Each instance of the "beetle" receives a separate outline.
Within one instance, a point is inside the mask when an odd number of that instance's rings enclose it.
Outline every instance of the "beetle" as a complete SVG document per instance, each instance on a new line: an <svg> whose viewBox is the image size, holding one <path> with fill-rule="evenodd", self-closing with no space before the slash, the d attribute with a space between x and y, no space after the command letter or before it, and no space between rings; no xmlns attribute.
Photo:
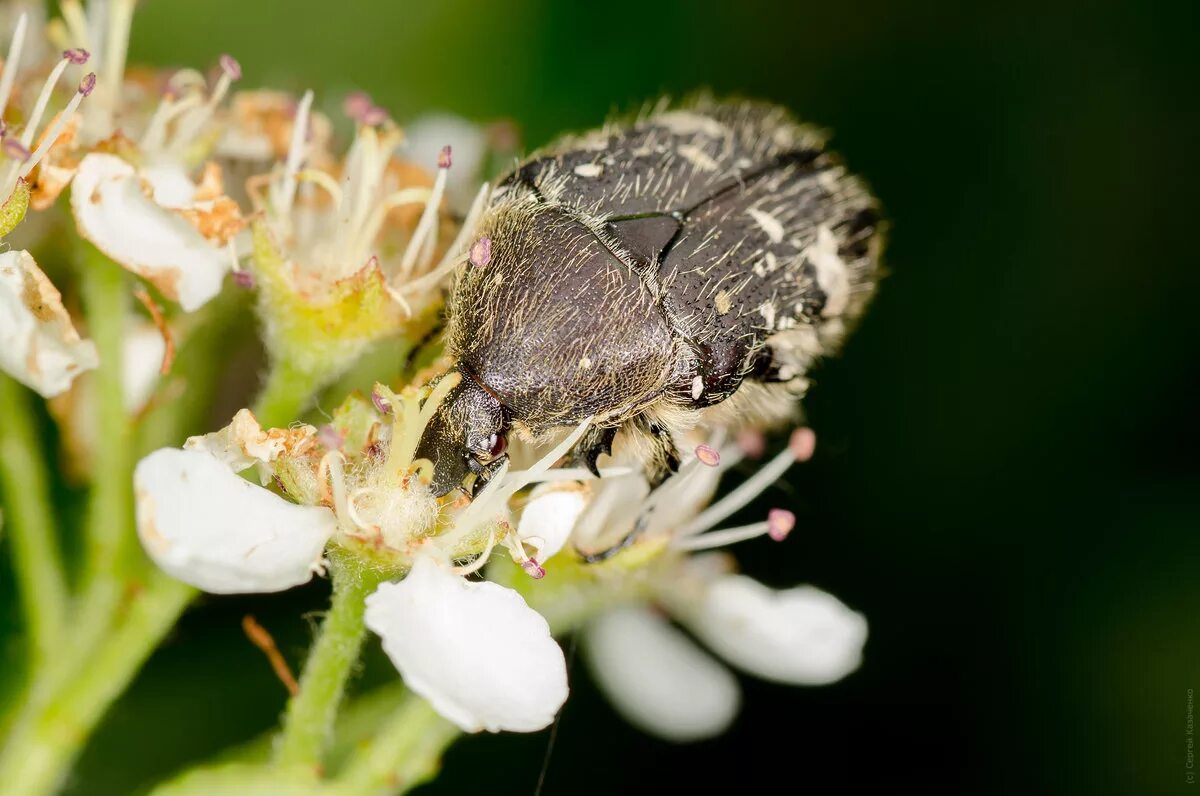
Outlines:
<svg viewBox="0 0 1200 796"><path fill-rule="evenodd" d="M592 418L571 457L598 474L597 459L617 442L635 449L653 486L679 466L676 436L698 422L767 424L795 416L813 361L837 350L851 323L861 314L878 281L884 227L877 202L861 180L849 174L817 128L798 123L782 107L758 102L700 98L675 108L662 102L632 121L561 139L526 159L499 182L477 224L474 254L459 266L447 307L446 350L460 376L423 432L417 454L434 462L433 492L439 496L459 487L474 472L473 494L504 462L510 433L537 440Z"/></svg>

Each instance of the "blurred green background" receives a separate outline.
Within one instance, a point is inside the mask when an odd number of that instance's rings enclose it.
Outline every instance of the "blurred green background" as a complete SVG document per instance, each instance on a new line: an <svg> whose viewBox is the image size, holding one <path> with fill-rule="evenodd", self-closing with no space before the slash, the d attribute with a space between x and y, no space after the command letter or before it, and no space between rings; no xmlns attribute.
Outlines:
<svg viewBox="0 0 1200 796"><path fill-rule="evenodd" d="M131 59L164 65L207 65L225 50L240 58L248 84L317 89L330 105L349 89L365 88L401 119L442 108L482 121L510 116L532 146L660 94L700 87L773 99L835 132L834 145L877 190L893 222L886 283L844 357L821 368L807 406L820 440L818 457L767 498L796 508L801 524L786 545L749 544L738 552L747 570L776 585L814 582L869 616L872 631L863 668L843 683L823 689L788 689L746 680L746 709L726 738L694 746L669 746L629 730L609 709L577 664L543 793L702 792L722 784L746 792L1006 792L1171 793L1184 791L1185 689L1200 688L1200 477L1196 416L1199 269L1193 247L1198 7L1193 3L1027 3L631 2L284 2L148 0L135 20ZM73 779L72 794L131 794L187 761L262 732L275 723L286 695L240 629L241 616L252 611L297 664L324 596L319 586L270 598L207 598L191 611L102 727ZM470 738L451 749L442 778L422 794L534 792L548 735ZM375 648L361 680L375 683L391 676Z"/></svg>

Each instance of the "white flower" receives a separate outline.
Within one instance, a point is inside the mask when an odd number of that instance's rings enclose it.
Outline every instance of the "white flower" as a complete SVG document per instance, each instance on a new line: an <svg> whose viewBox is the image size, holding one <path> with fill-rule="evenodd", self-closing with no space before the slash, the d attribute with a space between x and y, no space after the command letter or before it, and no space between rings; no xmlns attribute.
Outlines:
<svg viewBox="0 0 1200 796"><path fill-rule="evenodd" d="M722 734L733 721L741 705L740 689L734 676L660 616L641 606L628 606L605 613L589 626L584 641L584 654L594 678L620 713L632 724L649 733L677 742L700 740Z"/></svg>
<svg viewBox="0 0 1200 796"><path fill-rule="evenodd" d="M426 463L412 460L422 430L455 380L447 376L433 390L387 393L378 401L393 417L388 429L368 402L350 400L334 417L341 426L319 431L308 425L264 431L245 409L223 430L189 440L184 450L162 449L144 458L134 471L138 532L147 553L164 571L199 588L216 593L276 591L307 582L321 567L324 550L331 543L369 563L409 573L400 583L384 583L368 598L366 621L409 686L465 731L534 731L549 724L567 695L565 660L545 621L512 589L492 583L468 581L465 576L481 568L500 539L527 569L538 568L508 524L507 502L517 490L541 477L587 429L585 423L526 471L498 473L470 505L441 505L429 494ZM289 494L321 505L298 505L235 474L251 466L286 486Z"/></svg>
<svg viewBox="0 0 1200 796"><path fill-rule="evenodd" d="M144 547L160 568L178 579L213 593L275 592L307 582L318 568L326 543L335 530L336 520L329 508L295 505L240 477L214 456L200 450L161 449L144 458L135 469L135 492L137 500L137 528Z"/></svg>
<svg viewBox="0 0 1200 796"><path fill-rule="evenodd" d="M385 650L410 688L430 701L434 708L465 731L536 731L550 724L568 695L565 660L544 619L529 607L517 592L490 582L471 582L454 575L430 557L418 556L409 575L399 583L385 583L367 599L366 625L382 637Z"/></svg>
<svg viewBox="0 0 1200 796"><path fill-rule="evenodd" d="M837 681L858 668L867 634L866 619L829 594L808 585L777 592L743 575L724 575L709 584L699 605L685 620L697 637L727 660L742 669L765 679L795 685L821 685Z"/></svg>
<svg viewBox="0 0 1200 796"><path fill-rule="evenodd" d="M238 211L220 196L199 198L199 190L182 169L167 165L140 171L116 155L94 153L84 156L72 185L71 205L80 233L110 258L154 284L167 297L178 302L185 311L195 310L219 293L232 261L225 248L231 227L237 229Z"/></svg>
<svg viewBox="0 0 1200 796"><path fill-rule="evenodd" d="M766 520L737 528L710 530L774 483L792 463L810 458L815 440L808 429L795 432L787 448L717 502L705 508L723 471L742 460L739 447L719 444L724 434L714 434L715 446L700 444L676 474L651 493L640 474L606 478L566 492L556 485L540 487L527 504L518 527L520 532L561 538L564 525L570 541L586 555L598 560L631 546L664 551L659 560L636 576L647 584L640 592L659 607L655 612L635 604L604 613L585 629L585 651L594 677L616 707L633 725L672 741L692 741L720 734L732 721L740 700L734 677L667 620L664 611L711 650L739 669L769 680L796 685L822 685L841 679L858 667L867 632L866 620L825 592L807 585L777 592L731 570L732 564L724 554L692 554L765 535L780 541L794 526L795 516L783 509L771 509Z"/></svg>
<svg viewBox="0 0 1200 796"><path fill-rule="evenodd" d="M97 350L91 341L81 339L64 307L59 294L27 251L0 252L0 369L35 390L44 397L52 397L67 391L76 375L98 366Z"/></svg>

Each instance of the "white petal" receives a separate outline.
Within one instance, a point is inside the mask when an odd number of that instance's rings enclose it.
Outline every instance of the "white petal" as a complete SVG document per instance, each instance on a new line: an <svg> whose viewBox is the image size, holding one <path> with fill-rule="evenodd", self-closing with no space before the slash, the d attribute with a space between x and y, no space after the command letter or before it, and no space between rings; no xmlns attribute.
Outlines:
<svg viewBox="0 0 1200 796"><path fill-rule="evenodd" d="M134 473L138 533L148 554L167 574L212 593L261 593L279 591L307 582L320 565L323 548L337 526L333 512L325 507L295 505L239 477L212 455L201 451L164 448L140 460Z"/></svg>
<svg viewBox="0 0 1200 796"><path fill-rule="evenodd" d="M543 564L563 548L587 502L586 496L581 488L576 484L569 482L565 484L545 484L536 488L522 512L518 527L518 536L524 540L534 539L539 540L538 561Z"/></svg>
<svg viewBox="0 0 1200 796"><path fill-rule="evenodd" d="M130 324L123 344L122 375L126 408L131 414L137 412L147 403L159 381L161 367L166 345L162 333L150 323L135 322Z"/></svg>
<svg viewBox="0 0 1200 796"><path fill-rule="evenodd" d="M151 186L154 202L166 208L185 208L193 205L197 188L182 167L173 163L151 164L142 169L140 176Z"/></svg>
<svg viewBox="0 0 1200 796"><path fill-rule="evenodd" d="M695 614L686 617L689 626L709 647L740 668L765 679L791 684L816 685L831 683L854 671L859 665L867 634L866 618L847 607L835 597L814 587L802 586L780 591L773 590L746 576L725 575L712 582Z"/></svg>
<svg viewBox="0 0 1200 796"><path fill-rule="evenodd" d="M60 295L27 251L9 251L0 254L0 369L45 397L53 397L67 390L74 378L84 371L98 367L98 357L94 344L87 340L81 340L63 306Z"/></svg>
<svg viewBox="0 0 1200 796"><path fill-rule="evenodd" d="M236 413L230 424L215 432L188 438L183 447L188 450L203 451L216 458L234 472L240 472L252 466L274 462L281 456L289 452L298 453L312 444L317 434L317 428L306 424L291 426L285 429L275 429L263 430L251 410L243 408Z"/></svg>
<svg viewBox="0 0 1200 796"><path fill-rule="evenodd" d="M132 166L113 154L92 153L83 158L72 186L71 205L80 233L113 260L150 281L165 295L179 302L185 311L196 310L220 291L225 274L231 268L231 260L225 247L214 245L181 216L158 204L145 194L141 180ZM164 196L176 201L180 196L179 186L160 179Z"/></svg>
<svg viewBox="0 0 1200 796"><path fill-rule="evenodd" d="M427 556L419 555L409 575L400 583L384 583L367 600L366 625L381 637L384 649L412 691L426 698L437 711L465 731L536 731L549 725L568 695L565 660L543 617L528 607L519 593L491 582L471 582L452 573Z"/></svg>
<svg viewBox="0 0 1200 796"><path fill-rule="evenodd" d="M479 187L487 145L486 135L482 128L461 117L443 113L434 113L420 117L405 127L407 159L420 166L432 170L443 147L450 144L452 151L452 165L447 176L447 200L453 211L466 213Z"/></svg>
<svg viewBox="0 0 1200 796"><path fill-rule="evenodd" d="M681 632L644 607L631 607L615 610L603 615L586 630L584 650L593 677L606 693L616 709L632 724L651 734L677 742L695 741L713 737L726 731L740 708L740 691L735 678L727 669L701 650Z"/></svg>

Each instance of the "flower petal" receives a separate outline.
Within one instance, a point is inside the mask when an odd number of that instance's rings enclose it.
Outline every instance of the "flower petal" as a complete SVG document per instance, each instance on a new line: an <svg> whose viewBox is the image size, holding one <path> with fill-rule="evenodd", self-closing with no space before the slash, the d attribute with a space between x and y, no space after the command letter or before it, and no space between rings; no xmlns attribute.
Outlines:
<svg viewBox="0 0 1200 796"><path fill-rule="evenodd" d="M545 484L536 488L522 512L517 531L519 537L523 540L538 539L541 545L536 559L542 564L563 548L587 502L587 498L582 488L575 482L567 482L563 484Z"/></svg>
<svg viewBox="0 0 1200 796"><path fill-rule="evenodd" d="M337 527L333 512L325 507L295 505L237 476L227 465L204 451L163 448L140 460L134 475L138 533L148 554L166 573L206 591L216 593L260 593L280 591L307 582L319 568L323 549Z"/></svg>
<svg viewBox="0 0 1200 796"><path fill-rule="evenodd" d="M147 404L159 382L166 342L161 332L151 324L140 321L130 323L123 345L122 374L126 410L132 414L138 412Z"/></svg>
<svg viewBox="0 0 1200 796"><path fill-rule="evenodd" d="M847 607L835 597L814 587L802 586L780 591L773 590L744 575L725 575L712 582L697 610L684 618L693 632L711 648L733 664L764 679L799 685L822 685L841 679L859 666L867 634L866 618Z"/></svg>
<svg viewBox="0 0 1200 796"><path fill-rule="evenodd" d="M594 678L619 712L633 725L649 733L672 741L685 742L710 738L725 732L740 708L740 691L735 677L723 666L689 640L684 634L644 607L627 607L608 612L588 627L585 637L584 653Z"/></svg>
<svg viewBox="0 0 1200 796"><path fill-rule="evenodd" d="M317 428L304 424L281 429L263 430L251 410L244 408L237 412L229 424L218 431L188 438L184 444L184 449L202 451L214 457L234 472L240 472L252 466L271 463L288 454L297 455L305 453L317 444Z"/></svg>
<svg viewBox="0 0 1200 796"><path fill-rule="evenodd" d="M92 153L83 158L72 187L71 205L80 233L113 260L150 281L166 296L179 302L185 311L194 311L219 293L225 275L231 266L231 260L225 248L212 243L177 213L155 202L147 193L133 166L115 155ZM159 173L153 193L175 201L183 197L180 185L169 183Z"/></svg>
<svg viewBox="0 0 1200 796"><path fill-rule="evenodd" d="M63 306L60 294L46 277L28 252L19 250L0 253L0 369L45 397L53 397L66 391L75 377L84 371L98 367L98 357L94 343L80 338Z"/></svg>
<svg viewBox="0 0 1200 796"><path fill-rule="evenodd" d="M428 556L418 555L409 575L400 583L384 583L366 601L366 625L382 637L383 647L409 687L428 700L436 710L465 731L536 731L549 725L566 698L568 691L564 654L552 638L545 619L528 607L519 593L491 582L472 582L455 575Z"/></svg>

